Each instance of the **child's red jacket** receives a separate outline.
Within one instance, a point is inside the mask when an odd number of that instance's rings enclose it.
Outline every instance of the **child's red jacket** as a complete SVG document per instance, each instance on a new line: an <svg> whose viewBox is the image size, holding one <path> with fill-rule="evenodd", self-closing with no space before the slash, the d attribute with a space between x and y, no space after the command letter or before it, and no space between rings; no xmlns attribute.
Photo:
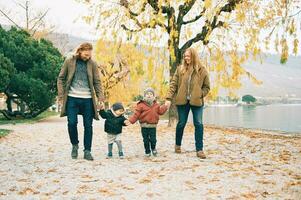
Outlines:
<svg viewBox="0 0 301 200"><path fill-rule="evenodd" d="M158 124L159 119L159 115L163 115L167 110L168 109L167 106L163 105L160 106L155 100L152 106L148 105L145 101L141 100L143 101L138 102L137 105L135 112L129 119L129 120L133 125L138 119L140 123L154 124Z"/></svg>

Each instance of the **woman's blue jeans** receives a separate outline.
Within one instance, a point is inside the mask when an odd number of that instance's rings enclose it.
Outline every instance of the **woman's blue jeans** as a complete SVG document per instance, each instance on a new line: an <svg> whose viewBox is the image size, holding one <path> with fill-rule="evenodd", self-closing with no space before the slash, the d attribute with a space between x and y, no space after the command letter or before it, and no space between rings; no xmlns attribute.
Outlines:
<svg viewBox="0 0 301 200"><path fill-rule="evenodd" d="M186 125L190 109L192 110L193 118L193 122L195 129L194 136L195 134L195 145L196 151L204 150L203 149L203 124L202 120L203 116L203 106L193 106L188 103L185 105L181 105L177 106L178 116L179 120L176 127L176 145L181 147L184 129Z"/></svg>

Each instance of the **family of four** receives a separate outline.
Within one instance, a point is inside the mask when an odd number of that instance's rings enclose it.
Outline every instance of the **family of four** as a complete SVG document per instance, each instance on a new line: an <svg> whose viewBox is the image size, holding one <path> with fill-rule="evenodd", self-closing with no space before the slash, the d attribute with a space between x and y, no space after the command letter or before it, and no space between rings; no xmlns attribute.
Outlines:
<svg viewBox="0 0 301 200"><path fill-rule="evenodd" d="M92 124L94 119L99 120L99 114L105 121L105 132L107 133L108 149L107 159L113 156L112 151L114 142L117 144L120 159L124 157L121 139L122 127L132 124L139 120L145 151L145 156L157 156L156 143L156 129L159 119L159 115L163 115L170 107L172 99L175 98L175 102L178 114L178 122L176 127L175 140L175 153L181 153L181 145L185 126L187 122L189 112L192 111L195 130L195 145L197 158L205 159L206 157L203 151L203 135L204 131L202 119L203 114L204 98L208 93L210 89L210 85L208 72L201 63L196 50L191 48L185 50L182 63L177 68L171 81L169 91L166 97L165 104L161 105L156 101L155 91L151 88L146 89L142 100L138 102L134 114L127 119L124 116L125 109L122 104L118 102L113 104L110 110L105 110L104 105L104 98L97 64L91 59L93 47L90 43L83 43L78 48L75 55L66 59L62 67L57 80L58 94L58 100L61 107L61 117L67 116L69 137L72 145L71 157L75 160L78 156L79 145L77 123L79 114L83 116L84 134L84 159L89 160L93 160L91 153L91 148L93 132Z"/></svg>

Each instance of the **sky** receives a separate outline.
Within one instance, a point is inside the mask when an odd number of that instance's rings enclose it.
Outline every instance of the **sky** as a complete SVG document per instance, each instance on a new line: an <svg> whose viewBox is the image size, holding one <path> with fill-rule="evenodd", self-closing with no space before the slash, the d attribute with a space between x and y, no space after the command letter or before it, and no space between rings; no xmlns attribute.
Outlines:
<svg viewBox="0 0 301 200"><path fill-rule="evenodd" d="M55 26L55 32L65 33L91 40L96 40L100 38L93 26L86 24L80 17L88 13L87 7L79 3L75 0L30 0L30 4L34 10L45 11L49 8L50 9L46 17L47 23ZM0 0L0 6L1 10L10 11L9 16L19 22L25 22L25 11L17 4L20 3L24 4L26 0ZM0 24L11 24L7 19L3 17L0 12ZM272 47L271 53L275 53ZM300 55L300 50L298 54ZM300 41L299 46L301 45Z"/></svg>
<svg viewBox="0 0 301 200"><path fill-rule="evenodd" d="M55 25L55 31L58 32L66 33L85 38L92 39L96 39L95 30L84 22L80 20L80 16L81 16L87 13L87 8L74 0L30 0L30 5L36 10L45 11L49 8L50 9L47 15L47 22L52 25ZM5 9L7 11L11 11L10 16L20 22L24 21L25 13L24 9L17 5L17 3L23 3L24 5L25 0L0 0L0 5L1 9ZM11 24L8 20L1 16L0 21L1 24Z"/></svg>

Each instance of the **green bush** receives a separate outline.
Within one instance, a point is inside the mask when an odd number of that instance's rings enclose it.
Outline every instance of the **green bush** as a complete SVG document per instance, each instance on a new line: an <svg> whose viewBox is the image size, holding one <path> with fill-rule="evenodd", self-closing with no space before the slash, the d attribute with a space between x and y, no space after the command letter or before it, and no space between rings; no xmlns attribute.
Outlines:
<svg viewBox="0 0 301 200"><path fill-rule="evenodd" d="M38 40L31 37L27 32L13 28L7 31L0 26L0 64L1 68L0 73L1 77L0 84L0 92L4 92L8 98L7 103L7 108L5 111L8 116L15 116L17 114L27 118L35 117L53 104L57 92L56 83L56 79L63 61L63 58L58 49L53 46L52 43L44 39ZM11 104L12 100L24 109L22 109L16 112L12 111Z"/></svg>
<svg viewBox="0 0 301 200"><path fill-rule="evenodd" d="M256 98L251 95L245 95L242 97L242 101L248 103L249 105L252 101L252 103L256 102Z"/></svg>

